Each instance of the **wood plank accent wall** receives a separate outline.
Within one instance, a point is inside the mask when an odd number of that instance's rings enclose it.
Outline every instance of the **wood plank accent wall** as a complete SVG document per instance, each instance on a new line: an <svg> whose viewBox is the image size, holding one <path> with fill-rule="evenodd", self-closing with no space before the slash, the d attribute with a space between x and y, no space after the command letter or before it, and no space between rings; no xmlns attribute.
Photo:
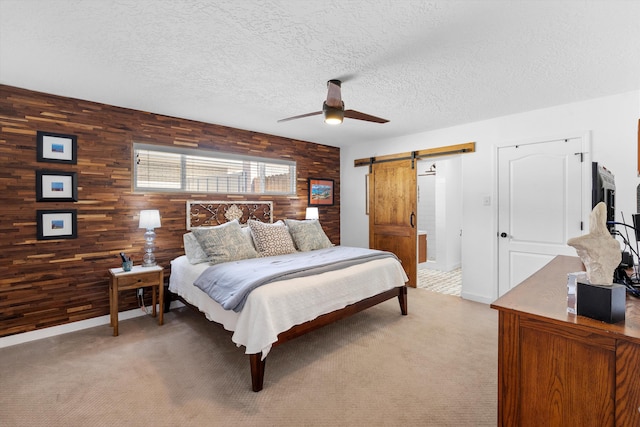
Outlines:
<svg viewBox="0 0 640 427"><path fill-rule="evenodd" d="M143 253L143 230L137 228L139 211L143 209L160 209L163 227L156 229L156 260L165 267L165 276L170 275L169 262L184 253L182 238L186 225L186 200L274 200L274 220L286 218L303 219L307 205L307 177L321 177L335 180L336 206L320 207L320 220L332 243L340 244L340 148L275 136L41 93L0 84L0 335L5 336L109 314L107 269L119 266L118 252L132 254L136 263L140 263ZM209 193L133 193L132 188L132 146L134 142L213 150L297 161L297 196L243 196ZM78 173L78 202L36 202L35 172L40 169ZM36 213L37 209L78 209L78 239L36 241ZM36 162L36 134L38 130L78 136L77 165ZM122 294L121 310L137 308L135 293Z"/></svg>

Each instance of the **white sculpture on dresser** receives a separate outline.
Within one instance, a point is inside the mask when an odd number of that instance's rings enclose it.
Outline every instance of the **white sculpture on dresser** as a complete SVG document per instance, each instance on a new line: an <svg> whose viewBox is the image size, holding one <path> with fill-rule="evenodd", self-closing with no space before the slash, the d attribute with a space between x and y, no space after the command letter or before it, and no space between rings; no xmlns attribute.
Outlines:
<svg viewBox="0 0 640 427"><path fill-rule="evenodd" d="M593 209L590 216L589 233L585 235L569 239L567 244L575 248L578 255L582 261L586 268L587 278L591 284L611 286L613 283L613 278L614 272L620 263L622 258L620 246L617 240L612 237L606 225L606 203L600 202Z"/></svg>

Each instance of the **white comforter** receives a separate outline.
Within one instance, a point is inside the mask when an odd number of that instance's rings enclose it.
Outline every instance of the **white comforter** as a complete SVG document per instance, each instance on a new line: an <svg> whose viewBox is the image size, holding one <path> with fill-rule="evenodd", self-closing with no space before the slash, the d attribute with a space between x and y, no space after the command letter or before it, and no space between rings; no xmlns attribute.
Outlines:
<svg viewBox="0 0 640 427"><path fill-rule="evenodd" d="M348 305L393 288L404 285L408 279L400 263L395 259L389 258L372 261L340 270L323 273L317 276L292 279L267 284L251 292L242 311L238 313L224 309L205 293L192 284L209 265L208 262L191 266L185 255L172 260L169 289L203 312L209 320L222 324L226 329L234 332L232 339L238 346L246 346L245 354L262 353L262 359L266 357L278 335L294 326L316 318L321 315L343 308Z"/></svg>

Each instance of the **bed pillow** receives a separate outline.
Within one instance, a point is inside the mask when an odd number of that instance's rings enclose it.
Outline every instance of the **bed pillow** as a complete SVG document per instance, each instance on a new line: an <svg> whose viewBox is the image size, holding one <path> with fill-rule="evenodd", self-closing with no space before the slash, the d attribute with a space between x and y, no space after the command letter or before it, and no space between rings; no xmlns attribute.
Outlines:
<svg viewBox="0 0 640 427"><path fill-rule="evenodd" d="M308 251L327 248L334 246L324 232L318 220L296 220L286 219L285 221L291 235L296 246L299 251Z"/></svg>
<svg viewBox="0 0 640 427"><path fill-rule="evenodd" d="M241 226L241 230L243 234L252 247L255 249L255 243L253 239L250 227L247 225L243 226Z"/></svg>
<svg viewBox="0 0 640 427"><path fill-rule="evenodd" d="M264 223L250 219L248 222L258 254L261 256L271 256L287 254L296 252L295 246L287 228L283 222L279 221L273 224Z"/></svg>
<svg viewBox="0 0 640 427"><path fill-rule="evenodd" d="M192 232L208 258L208 261L212 264L258 257L257 253L248 240L242 231L238 221L236 220L214 227L202 229L194 228Z"/></svg>
<svg viewBox="0 0 640 427"><path fill-rule="evenodd" d="M190 232L183 235L184 250L188 260L190 264L197 264L209 261L208 260L208 257L198 242L194 234Z"/></svg>

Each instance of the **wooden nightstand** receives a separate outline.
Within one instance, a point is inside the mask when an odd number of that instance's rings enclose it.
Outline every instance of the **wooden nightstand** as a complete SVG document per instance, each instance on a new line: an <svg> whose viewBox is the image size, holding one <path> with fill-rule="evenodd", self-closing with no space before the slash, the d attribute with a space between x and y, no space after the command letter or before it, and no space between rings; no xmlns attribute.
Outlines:
<svg viewBox="0 0 640 427"><path fill-rule="evenodd" d="M110 324L114 328L113 335L118 337L118 295L119 291L147 287L152 287L152 316L156 317L156 288L158 288L159 300L159 325L163 324L164 275L164 269L160 266L146 267L138 266L134 266L131 271L126 272L121 268L117 268L109 269L110 278L109 285L110 313Z"/></svg>

